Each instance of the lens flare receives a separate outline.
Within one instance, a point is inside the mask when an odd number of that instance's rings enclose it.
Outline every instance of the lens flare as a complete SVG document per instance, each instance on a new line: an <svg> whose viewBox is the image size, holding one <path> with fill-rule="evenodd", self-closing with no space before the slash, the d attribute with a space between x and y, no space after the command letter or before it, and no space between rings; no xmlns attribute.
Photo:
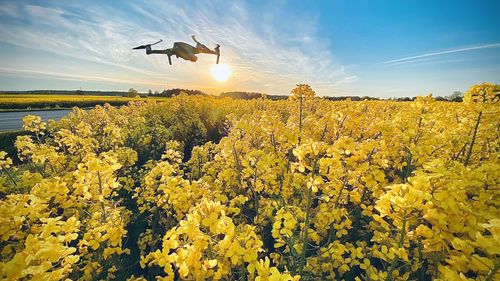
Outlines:
<svg viewBox="0 0 500 281"><path fill-rule="evenodd" d="M211 69L211 74L214 79L220 82L223 82L227 80L231 75L231 70L228 65L224 64L215 64L217 65L213 65Z"/></svg>

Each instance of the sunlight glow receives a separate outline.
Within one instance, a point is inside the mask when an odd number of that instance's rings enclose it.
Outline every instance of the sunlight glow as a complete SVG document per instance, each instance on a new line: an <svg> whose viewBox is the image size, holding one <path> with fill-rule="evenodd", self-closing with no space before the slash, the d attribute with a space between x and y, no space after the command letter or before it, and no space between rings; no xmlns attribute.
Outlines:
<svg viewBox="0 0 500 281"><path fill-rule="evenodd" d="M227 80L231 75L231 70L228 65L224 64L215 64L217 65L213 65L211 69L211 74L214 79L220 82L223 82Z"/></svg>

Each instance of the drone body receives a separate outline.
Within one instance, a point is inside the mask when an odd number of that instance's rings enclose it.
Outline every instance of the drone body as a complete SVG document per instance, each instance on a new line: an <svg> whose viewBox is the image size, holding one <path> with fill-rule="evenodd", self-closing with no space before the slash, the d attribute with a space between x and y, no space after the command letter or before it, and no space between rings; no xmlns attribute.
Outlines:
<svg viewBox="0 0 500 281"><path fill-rule="evenodd" d="M220 54L220 45L218 45L212 50L207 47L196 40L195 36L193 34L192 38L196 43L196 47L186 43L182 42L174 42L173 47L171 48L160 50L154 50L150 47L163 41L161 40L152 44L142 45L132 49L145 49L147 55L154 54L166 54L169 60L169 64L172 65L171 56L175 55L178 58L182 58L189 61L196 62L197 58L196 54L204 53L205 54L212 54L217 56L216 64L220 63L219 62Z"/></svg>

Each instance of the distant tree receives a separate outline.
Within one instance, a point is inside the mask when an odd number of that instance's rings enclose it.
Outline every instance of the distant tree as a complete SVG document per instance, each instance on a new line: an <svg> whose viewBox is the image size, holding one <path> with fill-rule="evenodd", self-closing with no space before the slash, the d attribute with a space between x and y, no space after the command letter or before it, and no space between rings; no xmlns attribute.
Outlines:
<svg viewBox="0 0 500 281"><path fill-rule="evenodd" d="M151 96L152 95L152 91L150 88L148 91L148 96Z"/></svg>
<svg viewBox="0 0 500 281"><path fill-rule="evenodd" d="M464 94L460 91L454 91L452 94L446 97L448 101L457 102L461 102L463 99Z"/></svg>
<svg viewBox="0 0 500 281"><path fill-rule="evenodd" d="M399 101L413 101L417 98L413 97L400 97L395 100Z"/></svg>
<svg viewBox="0 0 500 281"><path fill-rule="evenodd" d="M379 100L381 99L377 97L363 96L364 97L356 96L325 96L324 99L334 101L338 101L347 100L354 101L373 100ZM391 98L394 100L395 100L395 98Z"/></svg>
<svg viewBox="0 0 500 281"><path fill-rule="evenodd" d="M159 91L157 90L155 90L154 93L154 95L159 95Z"/></svg>
<svg viewBox="0 0 500 281"><path fill-rule="evenodd" d="M127 97L137 97L139 95L138 91L133 88L130 88L127 93Z"/></svg>
<svg viewBox="0 0 500 281"><path fill-rule="evenodd" d="M176 88L177 89L173 89L165 90L158 96L167 97L171 97L179 95L182 91L183 92L187 95L207 95L207 94L201 91L197 90L193 90Z"/></svg>
<svg viewBox="0 0 500 281"><path fill-rule="evenodd" d="M223 98L224 97L229 97L235 99L247 99L245 100L253 99L262 98L263 94L262 93L252 92L234 91L232 92L224 92L219 95L219 97Z"/></svg>

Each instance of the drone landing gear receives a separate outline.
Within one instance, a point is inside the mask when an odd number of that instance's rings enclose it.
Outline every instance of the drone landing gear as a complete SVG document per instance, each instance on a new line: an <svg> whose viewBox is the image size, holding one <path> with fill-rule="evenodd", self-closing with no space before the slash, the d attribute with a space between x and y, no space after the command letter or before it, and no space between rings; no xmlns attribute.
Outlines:
<svg viewBox="0 0 500 281"><path fill-rule="evenodd" d="M216 62L216 64L219 64L220 52L220 46L218 43L217 45L214 50L215 50L215 53L217 57Z"/></svg>
<svg viewBox="0 0 500 281"><path fill-rule="evenodd" d="M159 50L152 50L151 46L155 45L163 41L164 40L160 40L156 42L155 43L143 45L133 48L134 50L141 49L145 49L147 55L154 54L166 54L168 57L169 64L172 65L171 57L174 53L171 49Z"/></svg>

